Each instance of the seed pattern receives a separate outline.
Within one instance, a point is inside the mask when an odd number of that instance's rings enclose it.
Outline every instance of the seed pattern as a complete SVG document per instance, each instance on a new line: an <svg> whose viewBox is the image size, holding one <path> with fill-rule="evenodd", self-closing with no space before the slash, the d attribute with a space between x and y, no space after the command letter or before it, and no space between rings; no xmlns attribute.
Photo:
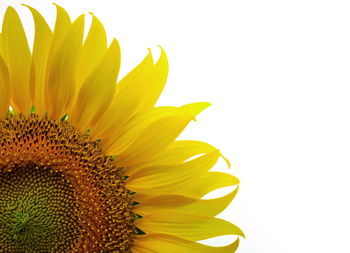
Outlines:
<svg viewBox="0 0 350 253"><path fill-rule="evenodd" d="M68 200L72 202L67 210L71 218L68 223L70 227L66 232L72 231L62 243L62 248L47 246L49 250L42 252L130 252L132 237L135 232L133 222L135 216L132 211L131 198L130 192L124 186L123 168L115 167L113 159L104 155L98 141L90 141L89 136L78 132L66 121L62 122L45 117L39 118L35 113L28 116L18 115L10 115L0 122L0 176L4 181L1 190L1 195L16 196L14 189L6 186L13 182L24 188L20 193L22 200L14 200L17 205L35 206L45 205L48 198L57 198L56 204ZM22 226L29 219L23 207L23 211L19 211L14 214L18 220L15 226ZM45 212L40 209L35 209L37 220L36 224L41 224L45 219L52 219L49 212ZM50 181L53 188L58 182L66 188L56 195L48 188L41 185ZM40 186L45 189L40 193L30 190ZM47 206L51 213L57 211L53 204ZM28 181L20 181L21 176L32 179ZM31 250L29 243L21 249ZM48 225L43 230L47 231L52 228ZM39 238L39 234L30 234ZM7 175L13 175L16 180ZM0 221L7 223L6 219ZM65 246L68 249L62 250Z"/></svg>
<svg viewBox="0 0 350 253"><path fill-rule="evenodd" d="M1 194L0 203L0 211L1 215L0 222L0 251L3 252L65 252L73 247L79 235L79 228L77 222L77 206L73 194L74 190L67 182L62 174L40 168L35 169L34 165L29 165L26 167L19 167L10 172L1 173L0 184L0 190Z"/></svg>

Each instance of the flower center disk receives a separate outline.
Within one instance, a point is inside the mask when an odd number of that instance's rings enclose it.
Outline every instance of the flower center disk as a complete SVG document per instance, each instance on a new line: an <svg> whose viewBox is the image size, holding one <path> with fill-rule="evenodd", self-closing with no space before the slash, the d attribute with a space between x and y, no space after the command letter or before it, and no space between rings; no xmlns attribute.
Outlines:
<svg viewBox="0 0 350 253"><path fill-rule="evenodd" d="M47 252L51 249L66 250L70 246L68 242L76 240L79 234L79 228L77 224L77 205L73 195L74 191L71 185L65 179L62 173L58 173L48 169L36 168L31 165L24 167L17 167L11 172L5 172L1 173L0 184L1 199L0 200L0 211L1 215L0 222L0 234L1 248L3 252L28 252L28 250L39 252Z"/></svg>
<svg viewBox="0 0 350 253"><path fill-rule="evenodd" d="M123 169L116 167L112 158L105 156L97 141L91 142L87 134L81 134L66 122L57 121L46 117L40 118L33 114L25 117L21 115L9 116L4 120L0 121L0 194L0 252L85 252L89 251L98 252L127 252L131 249L132 237L135 230L130 193L124 186Z"/></svg>

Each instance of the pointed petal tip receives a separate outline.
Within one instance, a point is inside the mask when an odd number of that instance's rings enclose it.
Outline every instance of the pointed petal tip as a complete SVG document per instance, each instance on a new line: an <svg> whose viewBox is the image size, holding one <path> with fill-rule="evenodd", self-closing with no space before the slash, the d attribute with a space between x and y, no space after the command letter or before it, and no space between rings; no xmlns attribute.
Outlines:
<svg viewBox="0 0 350 253"><path fill-rule="evenodd" d="M111 45L117 43L115 44L119 45L119 41L115 38L113 38L111 44Z"/></svg>
<svg viewBox="0 0 350 253"><path fill-rule="evenodd" d="M206 105L206 109L207 108L211 106L213 105L209 102L200 102Z"/></svg>
<svg viewBox="0 0 350 253"><path fill-rule="evenodd" d="M158 44L157 43L157 47L159 47L161 51L165 53L165 52L162 46Z"/></svg>
<svg viewBox="0 0 350 253"><path fill-rule="evenodd" d="M87 13L92 17L93 22L95 22L99 23L99 25L103 26L103 24L101 22L94 13L90 11L90 12Z"/></svg>
<svg viewBox="0 0 350 253"><path fill-rule="evenodd" d="M167 60L167 55L164 49L161 45L156 45L160 48L161 51L161 55L165 55L164 56Z"/></svg>
<svg viewBox="0 0 350 253"><path fill-rule="evenodd" d="M87 14L82 14L78 16L75 21L82 19L84 19L86 15Z"/></svg>
<svg viewBox="0 0 350 253"><path fill-rule="evenodd" d="M56 8L56 10L57 12L62 11L64 12L64 14L68 15L68 14L64 8L60 5L56 3L52 3Z"/></svg>
<svg viewBox="0 0 350 253"><path fill-rule="evenodd" d="M197 115L210 106L212 105L208 102L197 102L189 104L179 107L185 110L189 113L190 113L193 118L194 121L197 121L196 116L197 118Z"/></svg>
<svg viewBox="0 0 350 253"><path fill-rule="evenodd" d="M52 5L53 5L57 8L55 9L59 9L62 8L63 9L59 4L55 3L52 3Z"/></svg>
<svg viewBox="0 0 350 253"><path fill-rule="evenodd" d="M33 7L27 4L20 4L23 6L27 8L28 10L29 8L29 12L30 10L33 14L34 10L36 12L38 11Z"/></svg>
<svg viewBox="0 0 350 253"><path fill-rule="evenodd" d="M26 4L20 4L23 6L27 8L33 13L34 12L38 12L38 10L31 6Z"/></svg>
<svg viewBox="0 0 350 253"><path fill-rule="evenodd" d="M9 5L6 9L5 13L5 17L4 20L6 17L6 15L13 14L18 15L14 7L10 6Z"/></svg>
<svg viewBox="0 0 350 253"><path fill-rule="evenodd" d="M157 45L155 46L159 47L160 51L160 56L157 62L157 63L161 64L159 63L165 62L162 64L168 65L168 59L167 55L165 51L161 45Z"/></svg>

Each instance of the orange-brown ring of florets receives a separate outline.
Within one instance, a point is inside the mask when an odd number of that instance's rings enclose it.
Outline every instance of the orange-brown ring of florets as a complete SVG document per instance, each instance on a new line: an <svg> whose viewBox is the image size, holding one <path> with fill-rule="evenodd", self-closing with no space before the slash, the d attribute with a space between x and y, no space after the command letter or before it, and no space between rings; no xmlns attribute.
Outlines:
<svg viewBox="0 0 350 253"><path fill-rule="evenodd" d="M66 179L74 188L76 201L79 208L79 216L80 235L72 252L107 252L111 251L118 252L129 252L131 247L132 239L135 229L133 224L134 216L132 209L130 192L124 186L124 177L122 173L122 168L115 167L113 159L104 155L98 141L90 141L88 134L81 134L66 121L59 121L46 117L38 117L35 113L28 116L18 115L10 115L0 122L0 173L9 172L18 167L34 164L41 168L47 168L55 172L62 172Z"/></svg>

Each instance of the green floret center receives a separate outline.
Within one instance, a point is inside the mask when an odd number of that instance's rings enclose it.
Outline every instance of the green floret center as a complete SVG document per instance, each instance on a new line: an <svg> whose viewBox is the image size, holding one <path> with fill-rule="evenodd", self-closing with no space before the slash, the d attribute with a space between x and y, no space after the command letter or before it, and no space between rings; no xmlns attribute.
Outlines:
<svg viewBox="0 0 350 253"><path fill-rule="evenodd" d="M48 219L50 217L42 206L31 199L27 199L18 203L22 207L13 211L13 213L9 215L12 219L9 219L8 225L13 238L20 244L24 245L26 244L30 245L30 244L34 245L41 242L40 241L47 235L49 231L54 229L53 225L52 225Z"/></svg>
<svg viewBox="0 0 350 253"><path fill-rule="evenodd" d="M24 252L28 253L35 252L67 252L73 248L76 240L79 236L79 232L76 201L73 195L73 189L65 179L62 173L54 172L49 169L30 165L31 166L15 168L12 172L2 172L0 176L0 252Z"/></svg>

